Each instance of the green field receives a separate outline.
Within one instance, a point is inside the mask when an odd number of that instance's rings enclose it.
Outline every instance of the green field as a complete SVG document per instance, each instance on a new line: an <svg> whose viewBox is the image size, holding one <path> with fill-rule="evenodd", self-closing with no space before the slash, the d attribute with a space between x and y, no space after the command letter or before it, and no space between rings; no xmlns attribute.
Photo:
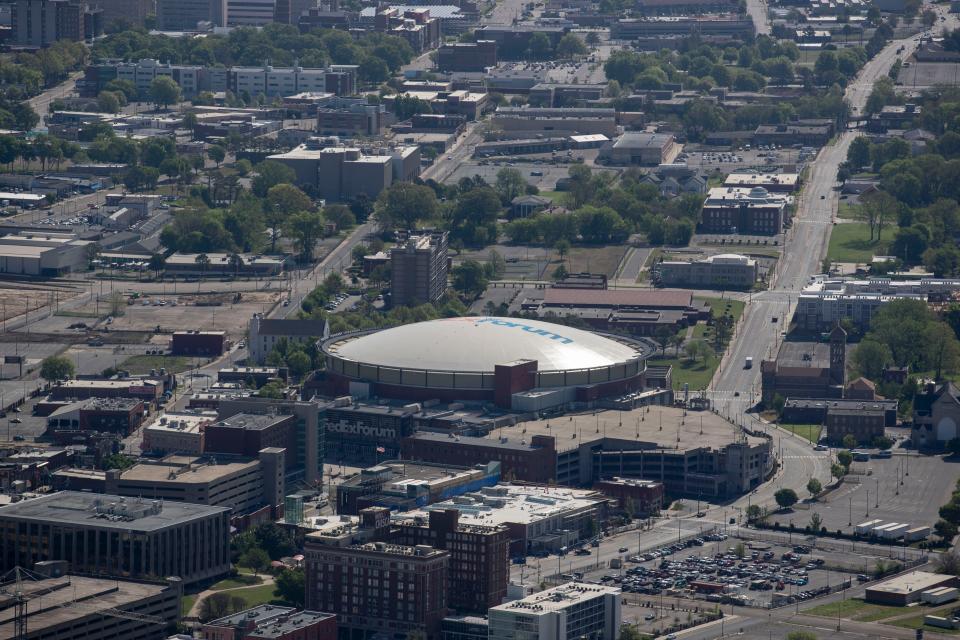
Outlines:
<svg viewBox="0 0 960 640"><path fill-rule="evenodd" d="M874 255L884 255L886 251L886 242L869 241L870 235L869 226L865 223L844 223L834 225L831 232L827 257L834 262L857 263L869 263Z"/></svg>
<svg viewBox="0 0 960 640"><path fill-rule="evenodd" d="M812 443L816 444L819 440L822 430L822 425L807 425L785 424L777 424L780 428L795 434L806 439Z"/></svg>
<svg viewBox="0 0 960 640"><path fill-rule="evenodd" d="M239 587L243 587L261 584L263 579L258 576L248 575L240 575L235 577L222 580L209 587L212 590L218 590L233 589Z"/></svg>
<svg viewBox="0 0 960 640"><path fill-rule="evenodd" d="M184 595L181 599L181 617L187 616L197 599L198 594L190 594L188 595Z"/></svg>
<svg viewBox="0 0 960 640"><path fill-rule="evenodd" d="M728 312L733 316L735 322L738 322L744 311L746 304L742 301L733 299L706 297L696 297L694 301L709 303L712 309L715 318L723 313Z"/></svg>
<svg viewBox="0 0 960 640"><path fill-rule="evenodd" d="M716 355L712 355L704 361L693 362L685 357L675 358L670 357L664 358L657 357L651 358L648 362L654 366L673 366L673 389L678 390L682 389L684 383L688 383L691 391L705 389L709 384L720 361ZM667 349L669 354L672 349Z"/></svg>
<svg viewBox="0 0 960 640"><path fill-rule="evenodd" d="M848 202L841 201L838 206L838 217L845 219L855 219L856 217L855 213L856 209L856 206Z"/></svg>
<svg viewBox="0 0 960 640"><path fill-rule="evenodd" d="M941 634L960 635L960 630L947 629L923 624L924 614L918 615L893 621L883 624L910 629L923 629L926 631ZM943 615L949 613L948 611L937 612L937 615Z"/></svg>
<svg viewBox="0 0 960 640"><path fill-rule="evenodd" d="M245 589L238 589L228 592L231 597L239 597L243 599L245 603L244 609L271 602L276 599L274 592L275 588L273 584L269 584Z"/></svg>
<svg viewBox="0 0 960 640"><path fill-rule="evenodd" d="M187 370L193 368L194 364L193 360L187 357L173 356L136 355L128 358L119 365L119 369L127 371L132 375L148 374L151 369L158 370L165 367L169 373L179 373Z"/></svg>
<svg viewBox="0 0 960 640"><path fill-rule="evenodd" d="M803 612L812 615L836 618L839 614L841 618L860 621L877 621L907 612L903 607L878 605L867 603L863 600L853 598L821 605L810 609Z"/></svg>

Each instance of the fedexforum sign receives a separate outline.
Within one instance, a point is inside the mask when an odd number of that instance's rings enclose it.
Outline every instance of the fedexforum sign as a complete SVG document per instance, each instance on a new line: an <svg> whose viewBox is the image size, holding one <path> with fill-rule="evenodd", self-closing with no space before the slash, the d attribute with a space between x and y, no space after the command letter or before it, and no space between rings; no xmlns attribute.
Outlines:
<svg viewBox="0 0 960 640"><path fill-rule="evenodd" d="M563 344L572 344L574 340L548 330L528 325L521 322L516 322L497 318L487 317L475 319L475 327L484 324L491 324L497 326L501 326L521 329L527 332L546 337L550 339L559 341Z"/></svg>

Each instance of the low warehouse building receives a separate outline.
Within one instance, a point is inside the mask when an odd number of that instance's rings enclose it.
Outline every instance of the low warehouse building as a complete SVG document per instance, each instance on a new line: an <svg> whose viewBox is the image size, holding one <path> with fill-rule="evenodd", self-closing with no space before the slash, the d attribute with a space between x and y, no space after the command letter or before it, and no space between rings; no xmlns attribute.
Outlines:
<svg viewBox="0 0 960 640"><path fill-rule="evenodd" d="M918 571L912 572L895 577L867 588L865 594L866 601L871 603L896 606L905 606L920 600L922 593L941 587L951 587L957 584L957 576Z"/></svg>

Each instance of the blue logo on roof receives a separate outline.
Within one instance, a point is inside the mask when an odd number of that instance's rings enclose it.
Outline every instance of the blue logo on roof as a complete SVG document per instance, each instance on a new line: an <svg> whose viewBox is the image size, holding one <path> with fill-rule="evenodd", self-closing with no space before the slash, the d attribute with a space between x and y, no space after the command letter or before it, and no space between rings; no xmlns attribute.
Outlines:
<svg viewBox="0 0 960 640"><path fill-rule="evenodd" d="M518 328L524 331L549 338L549 339L558 341L564 344L572 344L574 340L548 330L528 325L521 322L516 322L508 320L490 317L479 318L475 322L475 327L484 324L491 324L497 326L503 326L513 328Z"/></svg>

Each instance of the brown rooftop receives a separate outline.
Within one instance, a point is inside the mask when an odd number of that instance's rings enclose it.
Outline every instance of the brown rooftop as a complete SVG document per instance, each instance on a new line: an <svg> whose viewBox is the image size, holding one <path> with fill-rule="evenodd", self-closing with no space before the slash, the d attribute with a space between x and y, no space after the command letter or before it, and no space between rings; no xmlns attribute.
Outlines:
<svg viewBox="0 0 960 640"><path fill-rule="evenodd" d="M693 302L693 296L691 292L677 291L656 291L632 289L603 290L591 289L560 289L552 288L545 291L544 304L553 305L630 307L668 308L691 307Z"/></svg>

